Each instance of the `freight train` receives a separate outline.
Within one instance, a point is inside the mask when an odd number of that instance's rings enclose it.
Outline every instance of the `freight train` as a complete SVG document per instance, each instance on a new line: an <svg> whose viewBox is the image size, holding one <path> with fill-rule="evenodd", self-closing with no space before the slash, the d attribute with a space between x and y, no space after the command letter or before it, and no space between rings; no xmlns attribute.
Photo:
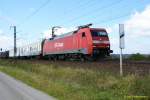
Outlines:
<svg viewBox="0 0 150 100"><path fill-rule="evenodd" d="M77 30L64 34L57 36L53 34L52 37L52 38L42 40L42 41L28 45L20 47L17 48L17 50L16 54L14 54L14 50L9 50L9 57L13 59L14 55L18 58L29 58L33 57L42 58L46 58L55 60L59 59L74 58L85 60L86 59L91 59L95 60L101 57L109 56L109 55L114 51L110 50L110 43L109 39L108 34L104 28L90 28L91 24L86 25L80 26L79 26Z"/></svg>

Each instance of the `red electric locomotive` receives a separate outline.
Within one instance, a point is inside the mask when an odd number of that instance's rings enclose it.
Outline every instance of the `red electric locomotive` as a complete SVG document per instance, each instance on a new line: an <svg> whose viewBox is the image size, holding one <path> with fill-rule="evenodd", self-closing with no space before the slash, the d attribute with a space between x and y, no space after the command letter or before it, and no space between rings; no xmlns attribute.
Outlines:
<svg viewBox="0 0 150 100"><path fill-rule="evenodd" d="M89 25L80 26L79 25L78 30L64 34L59 36L53 37L49 39L44 40L43 43L43 48L42 52L43 56L46 56L50 58L60 59L61 58L73 57L78 58L87 59L89 58L96 59L103 56L109 56L112 51L111 49L110 51L110 44L108 35L105 29L101 28L90 28L91 24L87 24Z"/></svg>

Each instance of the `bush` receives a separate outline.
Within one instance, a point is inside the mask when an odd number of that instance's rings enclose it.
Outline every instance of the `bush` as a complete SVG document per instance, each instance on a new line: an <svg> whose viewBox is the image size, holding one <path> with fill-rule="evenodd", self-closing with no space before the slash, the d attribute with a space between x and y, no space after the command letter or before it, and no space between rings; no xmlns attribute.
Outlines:
<svg viewBox="0 0 150 100"><path fill-rule="evenodd" d="M129 96L125 97L125 100L149 100L149 97L147 96Z"/></svg>
<svg viewBox="0 0 150 100"><path fill-rule="evenodd" d="M137 54L132 54L129 58L129 59L134 60L146 60L147 58L143 55L139 53L135 53Z"/></svg>
<svg viewBox="0 0 150 100"><path fill-rule="evenodd" d="M150 55L146 58L149 60L150 60Z"/></svg>

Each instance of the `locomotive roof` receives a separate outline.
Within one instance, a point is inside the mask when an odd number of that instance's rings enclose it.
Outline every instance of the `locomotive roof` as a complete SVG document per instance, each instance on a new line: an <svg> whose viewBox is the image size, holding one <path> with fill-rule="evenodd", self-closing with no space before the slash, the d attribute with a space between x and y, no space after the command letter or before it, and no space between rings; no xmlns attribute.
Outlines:
<svg viewBox="0 0 150 100"><path fill-rule="evenodd" d="M54 37L54 39L51 40L55 40L55 39L63 38L64 37L72 35L72 34L76 33L79 30L71 31L72 32L65 33L61 35L58 35L58 36ZM89 28L90 30L97 30L97 31L106 31L106 29L103 28ZM80 29L79 29L80 30Z"/></svg>
<svg viewBox="0 0 150 100"><path fill-rule="evenodd" d="M59 35L53 38L55 39L53 40L61 38L72 35L73 34L74 34L79 30L81 29L78 29L67 33L61 34L63 35ZM87 28L87 27L86 26L86 28ZM83 29L83 28L82 27L82 29Z"/></svg>
<svg viewBox="0 0 150 100"><path fill-rule="evenodd" d="M90 28L90 30L94 30L101 31L106 31L106 29L104 28Z"/></svg>
<svg viewBox="0 0 150 100"><path fill-rule="evenodd" d="M65 33L61 35L56 36L54 39L58 39L61 38L72 35L73 33L74 35L74 31L66 33Z"/></svg>

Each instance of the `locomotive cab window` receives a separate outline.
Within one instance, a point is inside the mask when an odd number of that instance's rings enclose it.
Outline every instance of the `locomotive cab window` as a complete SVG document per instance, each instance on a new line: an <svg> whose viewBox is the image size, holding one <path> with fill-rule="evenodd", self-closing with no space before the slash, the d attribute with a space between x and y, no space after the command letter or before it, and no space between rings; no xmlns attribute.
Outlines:
<svg viewBox="0 0 150 100"><path fill-rule="evenodd" d="M107 37L107 35L108 37L107 32L103 31L93 31L91 32L93 37L99 37L97 36Z"/></svg>
<svg viewBox="0 0 150 100"><path fill-rule="evenodd" d="M83 32L82 35L82 37L86 37L85 32Z"/></svg>

